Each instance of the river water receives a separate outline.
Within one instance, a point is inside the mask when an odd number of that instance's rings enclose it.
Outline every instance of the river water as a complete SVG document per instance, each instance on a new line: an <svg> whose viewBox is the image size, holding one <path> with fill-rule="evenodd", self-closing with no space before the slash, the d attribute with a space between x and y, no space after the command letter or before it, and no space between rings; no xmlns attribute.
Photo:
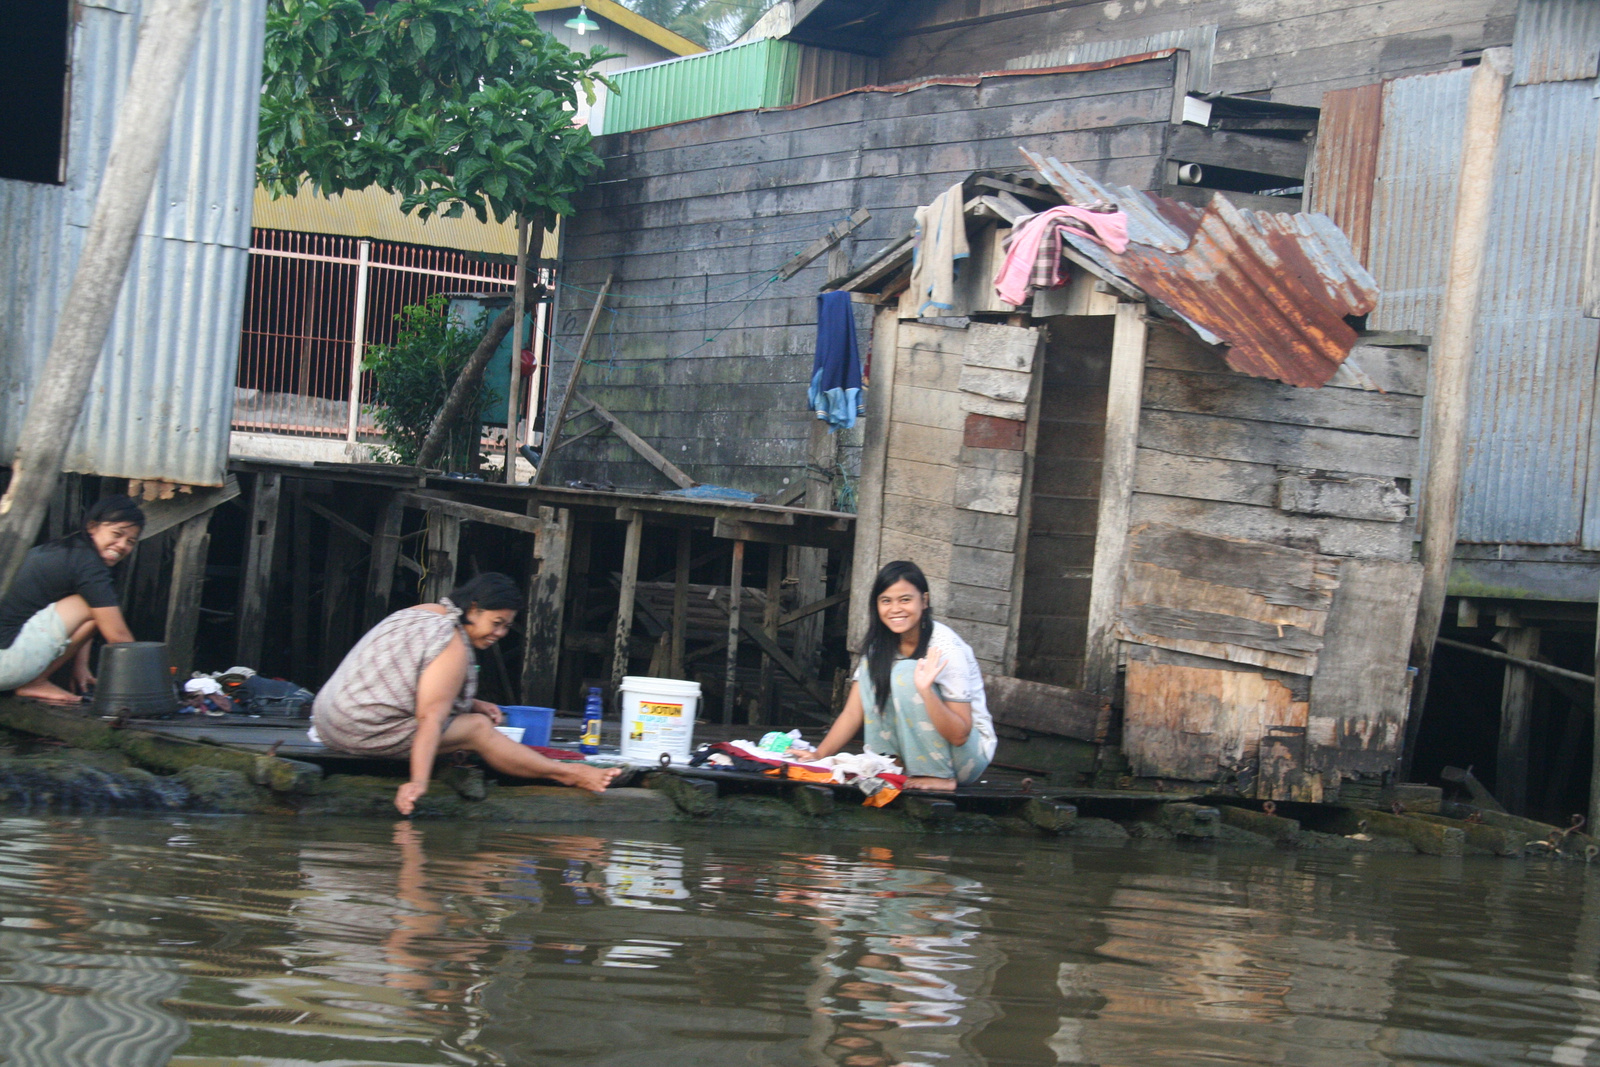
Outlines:
<svg viewBox="0 0 1600 1067"><path fill-rule="evenodd" d="M1600 870L1556 863L1368 854L1294 854L1093 842L843 835L646 826L615 836L450 824L224 819L0 818L0 1062L12 1067L376 1064L832 1065L1155 1065L1600 1064Z"/></svg>

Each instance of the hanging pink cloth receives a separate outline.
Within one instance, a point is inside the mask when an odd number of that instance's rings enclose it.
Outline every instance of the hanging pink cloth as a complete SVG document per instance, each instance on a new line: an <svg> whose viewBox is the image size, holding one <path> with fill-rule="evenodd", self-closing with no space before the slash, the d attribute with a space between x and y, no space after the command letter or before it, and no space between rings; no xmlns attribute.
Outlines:
<svg viewBox="0 0 1600 1067"><path fill-rule="evenodd" d="M994 280L997 295L1008 304L1019 305L1027 299L1030 282L1042 242L1057 228L1065 226L1092 238L1115 253L1122 253L1128 246L1126 213L1120 212L1097 212L1070 206L1058 206L1032 216L1023 222L1009 240L1005 261Z"/></svg>

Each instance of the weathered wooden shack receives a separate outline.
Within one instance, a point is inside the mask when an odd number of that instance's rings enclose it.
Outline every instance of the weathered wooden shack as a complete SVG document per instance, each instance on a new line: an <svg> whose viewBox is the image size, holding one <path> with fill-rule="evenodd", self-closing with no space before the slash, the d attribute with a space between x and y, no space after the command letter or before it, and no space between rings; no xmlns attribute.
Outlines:
<svg viewBox="0 0 1600 1067"><path fill-rule="evenodd" d="M1135 777L1233 783L1264 800L1336 797L1342 780L1392 770L1400 751L1410 684L1406 658L1419 585L1410 492L1417 466L1427 355L1414 336L1359 336L1345 320L1368 312L1377 292L1341 234L1325 218L1240 211L1220 197L1204 210L1099 181L1059 160L1029 156L1049 185L1024 176L977 174L964 185L973 262L957 318L920 322L907 293L911 241L893 247L841 286L874 306L873 399L863 457L853 575L857 600L882 562L910 557L929 573L935 610L970 640L1003 700L1030 705L1037 728L1102 741L1111 702L1123 706L1121 748ZM995 253L1019 215L1058 204L1116 203L1128 214L1131 245L1119 256L1086 238L1068 238L1074 275L1064 288L1035 291L1028 307L1003 304L991 285Z"/></svg>

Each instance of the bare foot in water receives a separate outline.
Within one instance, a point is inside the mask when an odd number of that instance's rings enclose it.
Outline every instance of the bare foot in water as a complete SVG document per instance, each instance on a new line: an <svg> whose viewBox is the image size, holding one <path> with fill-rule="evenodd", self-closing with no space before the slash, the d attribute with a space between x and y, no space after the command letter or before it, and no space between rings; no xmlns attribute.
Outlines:
<svg viewBox="0 0 1600 1067"><path fill-rule="evenodd" d="M49 682L31 683L15 690L15 696L36 700L47 704L67 706L78 706L84 702L80 696Z"/></svg>
<svg viewBox="0 0 1600 1067"><path fill-rule="evenodd" d="M958 787L955 779L921 776L907 777L904 789L944 791L953 791Z"/></svg>
<svg viewBox="0 0 1600 1067"><path fill-rule="evenodd" d="M601 794L621 772L621 768L599 768L575 763L562 778L564 784Z"/></svg>

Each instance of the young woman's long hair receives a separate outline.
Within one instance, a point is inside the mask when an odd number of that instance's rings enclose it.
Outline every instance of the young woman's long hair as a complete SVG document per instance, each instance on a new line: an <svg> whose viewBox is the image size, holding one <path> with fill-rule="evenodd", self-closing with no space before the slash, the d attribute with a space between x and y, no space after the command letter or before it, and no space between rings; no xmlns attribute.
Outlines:
<svg viewBox="0 0 1600 1067"><path fill-rule="evenodd" d="M146 516L136 501L125 495L115 494L99 498L86 510L78 528L55 542L63 545L78 539L89 541L88 529L91 525L128 523L143 528L147 523Z"/></svg>
<svg viewBox="0 0 1600 1067"><path fill-rule="evenodd" d="M903 579L925 595L930 591L926 577L915 562L900 560L888 563L879 571L873 583L867 609L869 614L868 631L863 650L868 666L868 673L877 707L880 711L885 707L890 694L892 673L902 638L889 629L880 618L877 606L879 595ZM920 658L925 655L933 630L933 612L929 604L923 609L917 646L912 658Z"/></svg>

